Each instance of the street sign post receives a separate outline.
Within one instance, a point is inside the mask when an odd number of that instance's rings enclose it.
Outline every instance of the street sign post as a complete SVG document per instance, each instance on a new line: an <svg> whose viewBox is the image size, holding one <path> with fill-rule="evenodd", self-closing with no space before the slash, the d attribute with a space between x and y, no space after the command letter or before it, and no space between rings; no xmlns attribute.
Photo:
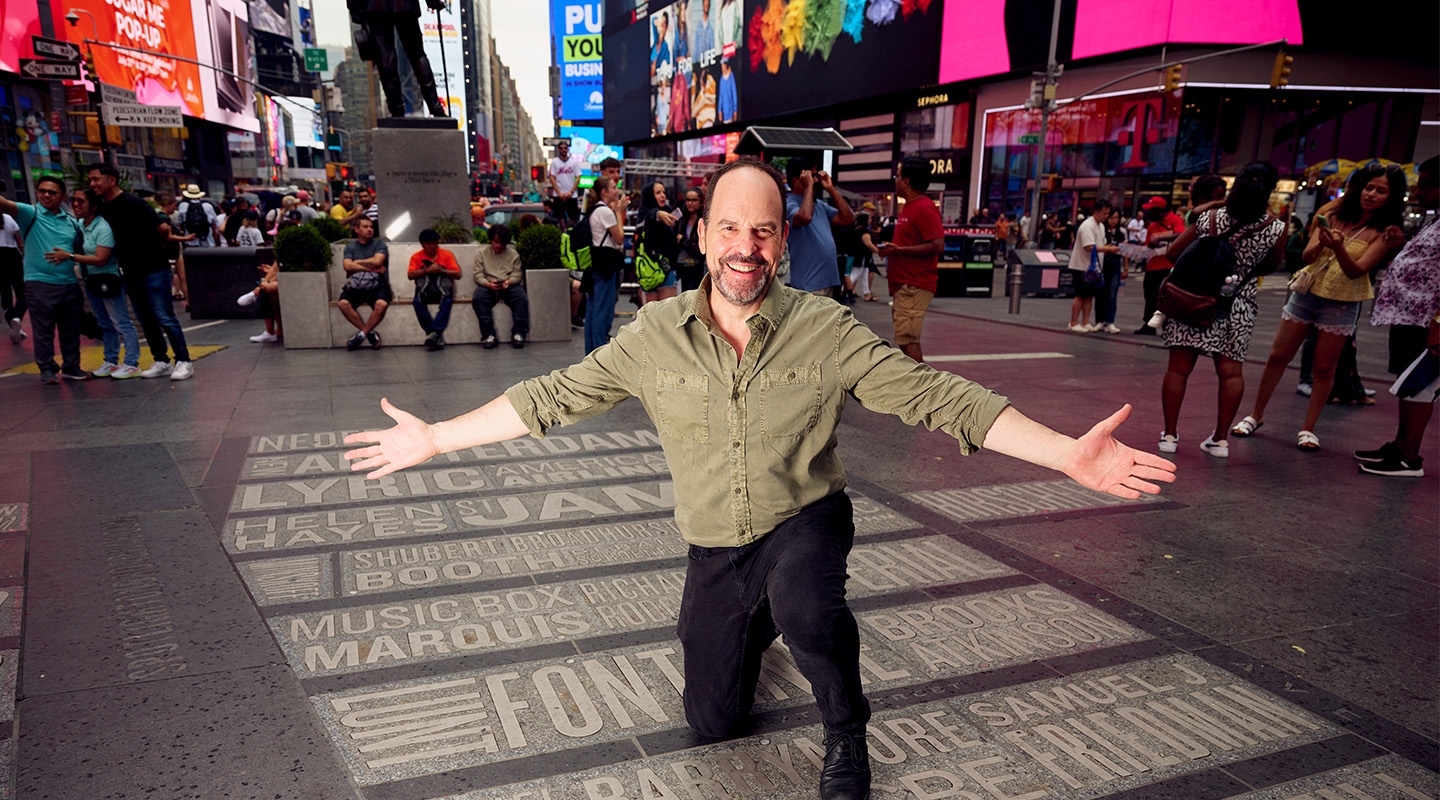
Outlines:
<svg viewBox="0 0 1440 800"><path fill-rule="evenodd" d="M66 61L79 61L81 53L78 47L73 43L32 34L32 46L35 54L40 57L49 58Z"/></svg>
<svg viewBox="0 0 1440 800"><path fill-rule="evenodd" d="M80 80L80 65L74 62L32 59L20 59L20 74L27 78L45 80Z"/></svg>
<svg viewBox="0 0 1440 800"><path fill-rule="evenodd" d="M322 48L304 48L304 55L305 67L307 71L318 72L322 72L328 70L328 51Z"/></svg>
<svg viewBox="0 0 1440 800"><path fill-rule="evenodd" d="M1019 143L1023 145L1034 145L1039 144L1040 138L1038 134L1024 134L1019 137Z"/></svg>
<svg viewBox="0 0 1440 800"><path fill-rule="evenodd" d="M105 102L101 108L106 125L122 126L166 128L184 126L181 110L180 106L153 106L133 103Z"/></svg>

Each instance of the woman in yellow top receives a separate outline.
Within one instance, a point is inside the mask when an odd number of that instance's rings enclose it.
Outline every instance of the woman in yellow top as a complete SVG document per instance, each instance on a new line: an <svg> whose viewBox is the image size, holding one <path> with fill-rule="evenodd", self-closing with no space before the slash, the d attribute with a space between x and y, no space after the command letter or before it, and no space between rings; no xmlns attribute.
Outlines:
<svg viewBox="0 0 1440 800"><path fill-rule="evenodd" d="M1314 277L1309 294L1291 293L1267 361L1252 412L1231 430L1235 437L1248 437L1263 425L1265 409L1284 372L1306 338L1312 325L1317 329L1313 388L1303 426L1296 437L1299 450L1318 451L1320 442L1313 430L1332 390L1338 359L1346 341L1355 331L1363 302L1375 296L1370 275L1394 245L1394 238L1386 235L1387 228L1399 225L1407 187L1403 172L1376 163L1352 173L1342 199L1319 212L1303 255L1306 271Z"/></svg>

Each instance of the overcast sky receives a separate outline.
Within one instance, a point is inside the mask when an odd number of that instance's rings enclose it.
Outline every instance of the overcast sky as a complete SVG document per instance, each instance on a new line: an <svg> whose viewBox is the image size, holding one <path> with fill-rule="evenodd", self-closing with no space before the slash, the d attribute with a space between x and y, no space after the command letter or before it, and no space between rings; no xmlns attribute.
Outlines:
<svg viewBox="0 0 1440 800"><path fill-rule="evenodd" d="M493 33L499 58L509 67L523 106L531 116L537 135L542 138L552 134L553 126L551 103L548 94L548 70L550 63L549 28L549 3L545 0L481 0L490 6ZM320 46L343 47L351 45L345 0L312 0Z"/></svg>

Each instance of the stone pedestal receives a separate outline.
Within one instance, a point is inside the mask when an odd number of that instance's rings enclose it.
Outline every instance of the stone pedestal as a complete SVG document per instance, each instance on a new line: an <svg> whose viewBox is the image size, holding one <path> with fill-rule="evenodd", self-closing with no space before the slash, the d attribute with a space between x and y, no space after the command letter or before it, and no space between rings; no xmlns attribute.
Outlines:
<svg viewBox="0 0 1440 800"><path fill-rule="evenodd" d="M439 217L450 217L466 227L470 225L470 189L464 138L452 120L399 118L383 120L384 125L371 130L371 140L380 214L378 236L387 241L417 241L419 233Z"/></svg>

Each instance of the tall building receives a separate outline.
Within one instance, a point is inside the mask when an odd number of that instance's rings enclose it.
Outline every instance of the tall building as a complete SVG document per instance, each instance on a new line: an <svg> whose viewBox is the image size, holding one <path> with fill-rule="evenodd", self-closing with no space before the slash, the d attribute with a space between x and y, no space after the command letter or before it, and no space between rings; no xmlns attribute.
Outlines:
<svg viewBox="0 0 1440 800"><path fill-rule="evenodd" d="M359 58L358 54L353 46L346 49L345 58L335 69L335 79L343 100L345 110L340 113L338 127L341 131L341 160L353 164L357 175L366 176L374 174L370 148L369 133L376 123L377 103L380 97L380 91L370 65Z"/></svg>
<svg viewBox="0 0 1440 800"><path fill-rule="evenodd" d="M472 173L479 171L488 171L492 156L492 142L494 138L494 96L491 77L494 52L488 0L460 0L462 39L465 56L465 94L468 113L469 131L467 146Z"/></svg>

